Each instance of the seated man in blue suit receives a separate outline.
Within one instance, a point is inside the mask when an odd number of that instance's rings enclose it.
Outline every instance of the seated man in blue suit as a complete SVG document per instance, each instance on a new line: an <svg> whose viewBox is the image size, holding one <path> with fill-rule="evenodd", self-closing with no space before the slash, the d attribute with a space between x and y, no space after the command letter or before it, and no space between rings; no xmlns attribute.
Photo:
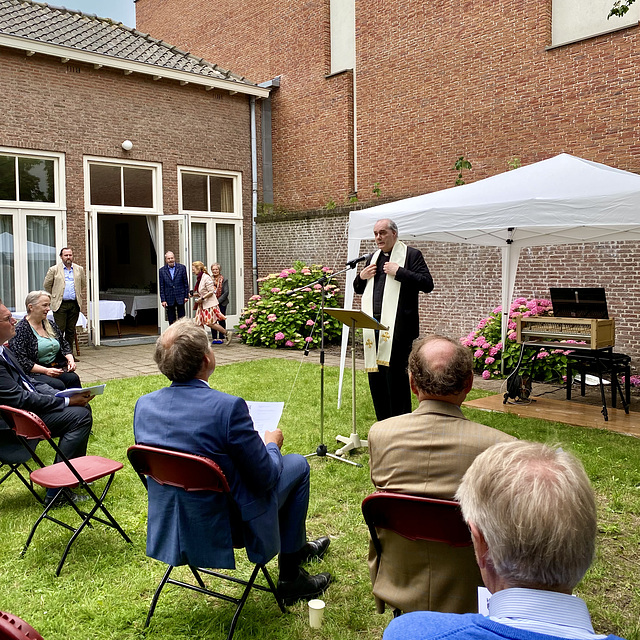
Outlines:
<svg viewBox="0 0 640 640"><path fill-rule="evenodd" d="M236 504L248 557L254 563L266 563L279 552L279 571L278 590L286 604L319 596L328 587L331 577L327 572L311 576L301 566L304 562L322 558L330 542L328 536L307 543L305 525L309 496L309 467L305 457L295 454L281 455L283 436L281 430L267 431L264 443L255 429L244 400L210 388L208 381L215 368L215 359L205 331L189 320L183 318L170 326L157 341L154 358L161 372L172 382L170 386L141 397L136 404L134 416L135 443L164 447L210 458L220 466L226 477ZM230 542L231 523L223 521L228 510L215 509L215 500L224 498L223 494L205 495L185 492L170 486L161 486L149 479L149 503L147 555L174 566L186 564L212 568L235 568Z"/></svg>

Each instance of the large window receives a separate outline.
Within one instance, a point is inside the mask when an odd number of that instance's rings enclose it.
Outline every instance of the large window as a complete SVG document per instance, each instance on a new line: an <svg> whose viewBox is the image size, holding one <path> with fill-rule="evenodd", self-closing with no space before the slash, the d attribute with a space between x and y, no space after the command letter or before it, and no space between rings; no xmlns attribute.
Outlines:
<svg viewBox="0 0 640 640"><path fill-rule="evenodd" d="M0 201L28 203L56 203L56 161L53 159L25 156L4 154L0 153Z"/></svg>
<svg viewBox="0 0 640 640"><path fill-rule="evenodd" d="M90 189L90 204L94 206L117 207L128 207L150 209L154 209L154 168L149 168L132 166L91 163L89 167Z"/></svg>
<svg viewBox="0 0 640 640"><path fill-rule="evenodd" d="M183 171L181 175L181 182L182 210L187 211L217 213L234 213L236 209L234 193L234 178L216 175Z"/></svg>

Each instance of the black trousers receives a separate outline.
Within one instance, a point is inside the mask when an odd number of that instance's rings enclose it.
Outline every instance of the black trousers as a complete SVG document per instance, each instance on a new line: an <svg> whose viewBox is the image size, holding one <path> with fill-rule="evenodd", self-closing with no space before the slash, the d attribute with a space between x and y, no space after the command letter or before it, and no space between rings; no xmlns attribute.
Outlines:
<svg viewBox="0 0 640 640"><path fill-rule="evenodd" d="M80 312L80 308L76 300L63 300L58 310L53 312L55 322L64 336L73 352L75 344L76 326Z"/></svg>
<svg viewBox="0 0 640 640"><path fill-rule="evenodd" d="M166 311L167 309L167 318L169 325L173 324L176 320L178 318L183 318L185 315L185 303L180 304L176 302L172 305L167 304ZM177 312L177 318L176 317L176 310Z"/></svg>
<svg viewBox="0 0 640 640"><path fill-rule="evenodd" d="M401 364L395 364L391 362L389 367L378 365L378 372L368 372L369 385L377 420L380 421L391 417L412 412L411 399L411 393L407 371L407 361Z"/></svg>

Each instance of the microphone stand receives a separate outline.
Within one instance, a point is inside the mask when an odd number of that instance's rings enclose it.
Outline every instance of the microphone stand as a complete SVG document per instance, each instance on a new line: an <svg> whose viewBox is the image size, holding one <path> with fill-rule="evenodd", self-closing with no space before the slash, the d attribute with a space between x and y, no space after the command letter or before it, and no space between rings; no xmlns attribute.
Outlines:
<svg viewBox="0 0 640 640"><path fill-rule="evenodd" d="M306 458L315 456L320 457L328 457L358 467L363 467L360 464L328 452L326 444L324 444L324 364L325 360L324 341L324 328L325 306L326 292L325 287L331 279L337 275L344 273L355 266L354 264L353 267L349 266L342 270L332 274L330 276L324 275L316 280L290 292L292 294L300 291L303 289L317 284L321 284L321 295L320 322L321 332L320 355L320 442L315 451L304 456ZM309 351L309 342L305 348L304 355L308 357Z"/></svg>

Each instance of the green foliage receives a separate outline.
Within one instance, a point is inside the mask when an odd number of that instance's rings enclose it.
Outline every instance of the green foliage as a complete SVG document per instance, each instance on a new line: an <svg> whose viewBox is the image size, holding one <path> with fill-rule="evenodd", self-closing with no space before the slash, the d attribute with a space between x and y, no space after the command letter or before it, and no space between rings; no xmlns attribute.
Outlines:
<svg viewBox="0 0 640 640"><path fill-rule="evenodd" d="M615 0L615 1L607 17L607 20L613 16L622 17L629 11L630 5L636 1L634 0Z"/></svg>
<svg viewBox="0 0 640 640"><path fill-rule="evenodd" d="M320 346L321 338L320 328L314 325L318 321L321 302L321 291L323 286L326 293L326 307L340 306L339 288L330 281L324 284L309 285L314 281L331 275L332 269L318 265L309 267L301 262L296 262L294 267L261 279L260 293L251 297L246 308L241 315L237 333L244 343L249 345L276 348L281 347L299 349L304 349L307 343L312 347ZM341 337L342 325L336 318L325 314L324 328L326 344ZM296 293L288 292L302 288Z"/></svg>
<svg viewBox="0 0 640 640"><path fill-rule="evenodd" d="M502 307L498 305L489 316L482 319L474 330L462 340L462 344L471 348L474 353L474 368L486 379L501 375L501 362L504 360L504 371L506 375L515 368L522 348L516 341L516 317L543 316L551 315L551 301L539 299L516 298L512 304L509 315L507 342L504 350L501 340L501 329ZM562 349L539 350L534 360L524 363L520 371L531 376L535 380L543 382L560 381L566 373L566 355L572 352Z"/></svg>
<svg viewBox="0 0 640 640"><path fill-rule="evenodd" d="M356 193L352 193L354 194L350 194L347 198L347 203L352 205L358 203L358 198Z"/></svg>
<svg viewBox="0 0 640 640"><path fill-rule="evenodd" d="M521 159L518 157L514 156L509 159L508 164L509 170L513 170L521 167Z"/></svg>
<svg viewBox="0 0 640 640"><path fill-rule="evenodd" d="M372 191L375 197L378 198L381 196L381 192L380 183L375 181Z"/></svg>
<svg viewBox="0 0 640 640"><path fill-rule="evenodd" d="M332 199L326 203L326 204L324 208L328 211L332 211L332 210L336 209L337 205L335 201Z"/></svg>
<svg viewBox="0 0 640 640"><path fill-rule="evenodd" d="M460 156L456 161L452 170L458 171L458 175L454 185L459 186L466 184L463 178L463 170L470 170L472 167L471 162L465 159L464 156Z"/></svg>

